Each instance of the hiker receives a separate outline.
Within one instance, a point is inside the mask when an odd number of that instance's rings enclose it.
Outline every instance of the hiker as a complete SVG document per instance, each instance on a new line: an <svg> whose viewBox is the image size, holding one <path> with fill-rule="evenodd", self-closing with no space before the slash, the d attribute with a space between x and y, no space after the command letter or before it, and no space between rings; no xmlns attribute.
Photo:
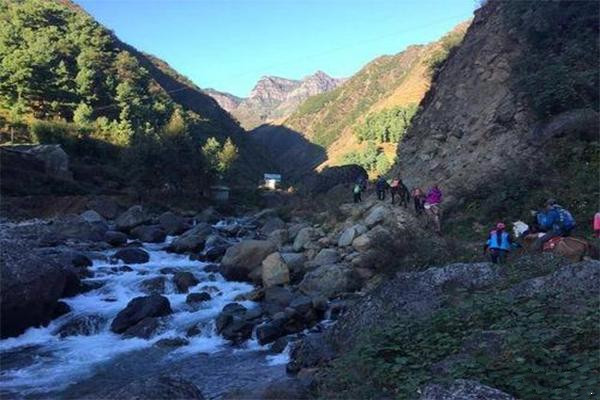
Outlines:
<svg viewBox="0 0 600 400"><path fill-rule="evenodd" d="M357 203L362 202L361 194L363 190L362 184L357 182L354 186L353 189L353 193L354 203Z"/></svg>
<svg viewBox="0 0 600 400"><path fill-rule="evenodd" d="M484 246L483 252L484 256L489 248L491 261L495 264L499 263L503 264L506 260L509 251L512 245L512 241L509 233L505 229L506 227L504 223L498 222L494 230L491 231L487 240Z"/></svg>
<svg viewBox="0 0 600 400"><path fill-rule="evenodd" d="M413 198L416 215L419 216L424 212L424 209L425 195L421 188L417 187L413 189L412 196Z"/></svg>
<svg viewBox="0 0 600 400"><path fill-rule="evenodd" d="M424 208L428 215L429 215L434 219L436 233L441 234L440 211L440 205L442 201L442 193L437 184L434 184L432 188L428 192L425 199Z"/></svg>
<svg viewBox="0 0 600 400"><path fill-rule="evenodd" d="M390 193L392 197L392 205L396 204L395 203L395 197L398 196L400 205L404 205L405 208L408 207L408 203L410 195L407 188L402 181L400 177L398 177L393 179L390 185Z"/></svg>
<svg viewBox="0 0 600 400"><path fill-rule="evenodd" d="M600 238L600 212L597 212L594 217L593 221L593 225L594 237L596 238Z"/></svg>
<svg viewBox="0 0 600 400"><path fill-rule="evenodd" d="M538 239L534 247L542 251L544 244L551 239L557 237L564 237L569 236L571 232L575 227L575 221L571 213L558 204L555 199L549 199L546 203L546 207L545 211L537 213L536 218L541 230L547 233Z"/></svg>
<svg viewBox="0 0 600 400"><path fill-rule="evenodd" d="M380 175L379 175L376 182L376 188L378 200L380 200L384 201L386 192L388 189L389 185L385 179Z"/></svg>

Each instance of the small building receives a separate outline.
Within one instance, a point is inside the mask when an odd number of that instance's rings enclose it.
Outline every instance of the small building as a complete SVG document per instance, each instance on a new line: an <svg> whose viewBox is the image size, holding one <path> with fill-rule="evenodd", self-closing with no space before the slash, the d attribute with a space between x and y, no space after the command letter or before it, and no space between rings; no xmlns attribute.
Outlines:
<svg viewBox="0 0 600 400"><path fill-rule="evenodd" d="M210 194L212 199L216 202L222 203L226 203L229 199L230 188L226 186L220 185L210 186Z"/></svg>
<svg viewBox="0 0 600 400"><path fill-rule="evenodd" d="M276 190L278 186L280 186L282 179L280 174L269 173L265 173L264 176L264 186L272 190Z"/></svg>

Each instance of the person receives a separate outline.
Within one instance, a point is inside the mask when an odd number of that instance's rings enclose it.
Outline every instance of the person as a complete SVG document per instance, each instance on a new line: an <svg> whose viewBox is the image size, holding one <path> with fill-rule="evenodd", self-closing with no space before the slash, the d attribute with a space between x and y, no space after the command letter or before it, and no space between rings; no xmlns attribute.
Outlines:
<svg viewBox="0 0 600 400"><path fill-rule="evenodd" d="M363 189L361 183L356 182L353 188L353 191L354 203L358 203L362 201L361 194Z"/></svg>
<svg viewBox="0 0 600 400"><path fill-rule="evenodd" d="M422 215L424 211L425 194L424 193L422 189L418 187L417 187L413 189L412 195L416 214L418 216Z"/></svg>
<svg viewBox="0 0 600 400"><path fill-rule="evenodd" d="M503 264L506 260L509 251L512 245L512 240L509 233L505 229L506 227L504 223L498 222L494 230L491 231L487 240L484 246L483 253L486 254L487 250L489 250L490 256L492 263L496 264L498 263Z"/></svg>
<svg viewBox="0 0 600 400"><path fill-rule="evenodd" d="M569 236L571 232L575 227L575 221L571 213L560 205L553 199L549 199L546 203L545 211L537 213L536 218L540 229L546 233L537 240L535 247L542 252L544 244L554 237L564 237Z"/></svg>
<svg viewBox="0 0 600 400"><path fill-rule="evenodd" d="M597 212L594 217L593 221L593 225L594 237L599 238L600 238L600 212Z"/></svg>
<svg viewBox="0 0 600 400"><path fill-rule="evenodd" d="M432 188L428 192L425 199L424 208L425 210L433 219L435 226L436 233L441 234L440 209L440 205L442 201L442 193L437 184L434 184Z"/></svg>
<svg viewBox="0 0 600 400"><path fill-rule="evenodd" d="M406 186L402 181L402 180L399 176L393 179L390 185L390 191L392 198L392 205L395 204L395 197L398 196L399 198L399 204L404 206L405 208L408 207L408 203L409 201L410 195Z"/></svg>
<svg viewBox="0 0 600 400"><path fill-rule="evenodd" d="M379 175L376 182L376 188L378 199L379 200L385 200L385 195L389 185L388 184L386 180L380 175Z"/></svg>

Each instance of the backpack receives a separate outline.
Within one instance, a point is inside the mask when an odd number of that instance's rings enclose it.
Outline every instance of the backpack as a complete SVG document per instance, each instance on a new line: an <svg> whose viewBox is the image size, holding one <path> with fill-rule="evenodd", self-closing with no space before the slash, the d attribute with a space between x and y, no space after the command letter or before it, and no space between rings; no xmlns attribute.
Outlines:
<svg viewBox="0 0 600 400"><path fill-rule="evenodd" d="M567 210L563 208L558 208L558 212L559 216L560 226L565 229L569 229L575 226L575 221L571 213Z"/></svg>
<svg viewBox="0 0 600 400"><path fill-rule="evenodd" d="M361 189L360 185L358 184L357 183L354 187L353 192L356 194L360 193Z"/></svg>

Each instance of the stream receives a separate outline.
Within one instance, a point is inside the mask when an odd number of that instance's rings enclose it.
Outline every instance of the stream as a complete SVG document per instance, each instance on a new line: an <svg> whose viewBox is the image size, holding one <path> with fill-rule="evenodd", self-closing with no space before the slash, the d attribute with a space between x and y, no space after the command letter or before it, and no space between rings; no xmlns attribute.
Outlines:
<svg viewBox="0 0 600 400"><path fill-rule="evenodd" d="M186 255L167 253L164 249L175 237L168 237L164 244L143 244L142 248L150 254L150 262L142 264L131 264L129 270L120 260L118 264L108 262L115 250L107 251L104 259L94 259L90 270L94 275L82 281L103 286L64 300L71 308L70 312L51 322L47 327L31 328L18 337L0 340L1 371L0 376L0 395L5 398L39 399L93 397L119 387L131 380L168 374L178 375L198 386L206 398L215 399L235 389L244 390L267 381L285 376L285 365L288 360L287 350L280 354L271 354L268 346L260 346L254 336L240 346L234 346L215 332L215 319L226 304L233 302L237 295L251 291L253 286L247 283L226 281L219 273L206 271L207 263L192 260ZM125 338L110 331L111 320L135 297L148 295L141 282L161 276L167 277L163 295L169 299L173 313L165 318L166 323L160 333L147 340L139 338ZM171 279L173 274L161 270L168 267L171 271L190 271L201 283L189 289L189 293L207 291L212 299L193 306L186 303L186 294L177 293ZM85 333L61 337L61 328L66 324L83 321ZM167 338L186 338L190 344L179 347L157 347L156 342ZM242 305L250 309L260 306L252 301L241 301ZM186 337L187 330L194 325L199 333L191 337Z"/></svg>

